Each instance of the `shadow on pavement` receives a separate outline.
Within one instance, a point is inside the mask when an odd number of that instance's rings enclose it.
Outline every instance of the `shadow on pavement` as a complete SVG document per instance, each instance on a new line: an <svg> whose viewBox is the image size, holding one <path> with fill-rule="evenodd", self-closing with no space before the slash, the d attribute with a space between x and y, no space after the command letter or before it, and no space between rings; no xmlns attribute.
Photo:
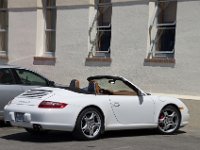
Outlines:
<svg viewBox="0 0 200 150"><path fill-rule="evenodd" d="M77 141L77 140L73 138L72 133L60 131L52 131L46 134L36 135L32 135L26 132L17 133L4 136L0 137L1 138L6 140L10 140L26 142L44 143L53 142L66 142ZM144 130L132 130L110 131L105 133L101 138L101 139L118 138L129 137L148 136L158 135L163 136L163 135L161 135L155 130L146 129ZM180 130L172 135L165 135L166 136L171 136L187 133L185 132Z"/></svg>
<svg viewBox="0 0 200 150"><path fill-rule="evenodd" d="M72 141L74 140L72 134L68 132L65 132L55 131L44 134L36 135L32 135L27 132L24 131L24 132L12 134L0 137L1 138L7 140L12 140L26 142L44 143L53 142L63 142Z"/></svg>
<svg viewBox="0 0 200 150"><path fill-rule="evenodd" d="M11 124L9 123L5 123L5 122L0 120L0 128L7 127L11 127Z"/></svg>
<svg viewBox="0 0 200 150"><path fill-rule="evenodd" d="M146 136L160 135L163 136L162 134L158 133L159 132L155 129L141 129L137 130L128 130L116 131L112 131L106 132L102 138L112 138L127 137L131 137ZM187 133L184 131L179 130L179 131L176 132L176 133L169 135L163 135L166 136L170 136L182 134Z"/></svg>

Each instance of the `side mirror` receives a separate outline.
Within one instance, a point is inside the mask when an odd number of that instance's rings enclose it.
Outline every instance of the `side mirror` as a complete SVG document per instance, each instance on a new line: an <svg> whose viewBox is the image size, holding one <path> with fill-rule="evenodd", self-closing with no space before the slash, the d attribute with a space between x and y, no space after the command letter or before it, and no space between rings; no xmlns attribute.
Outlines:
<svg viewBox="0 0 200 150"><path fill-rule="evenodd" d="M144 94L142 91L138 90L138 96L145 96L145 92Z"/></svg>

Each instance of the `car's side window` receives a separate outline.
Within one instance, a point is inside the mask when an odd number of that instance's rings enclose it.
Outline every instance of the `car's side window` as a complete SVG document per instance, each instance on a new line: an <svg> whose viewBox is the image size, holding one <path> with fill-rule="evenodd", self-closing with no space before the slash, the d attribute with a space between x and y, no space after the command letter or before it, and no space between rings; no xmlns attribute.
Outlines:
<svg viewBox="0 0 200 150"><path fill-rule="evenodd" d="M0 84L14 84L14 82L15 84L14 79L9 69L0 69Z"/></svg>
<svg viewBox="0 0 200 150"><path fill-rule="evenodd" d="M17 69L16 72L20 79L22 84L29 85L36 85L47 86L47 81L43 78L36 74L30 71L25 70L21 69Z"/></svg>

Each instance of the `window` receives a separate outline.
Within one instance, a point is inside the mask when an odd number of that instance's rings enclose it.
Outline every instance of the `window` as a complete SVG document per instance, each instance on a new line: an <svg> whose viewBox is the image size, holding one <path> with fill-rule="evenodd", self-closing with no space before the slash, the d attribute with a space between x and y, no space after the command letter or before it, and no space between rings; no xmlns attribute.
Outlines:
<svg viewBox="0 0 200 150"><path fill-rule="evenodd" d="M99 0L99 3L97 9L97 37L96 54L98 56L102 56L102 54L106 57L110 57L110 51L111 33L111 13L112 9L111 4L111 0Z"/></svg>
<svg viewBox="0 0 200 150"><path fill-rule="evenodd" d="M160 60L168 60L166 61L170 62L170 59L173 64L175 61L174 57L175 51L175 44L176 24L176 19L177 5L177 1L160 1L160 0L156 2L149 2L151 3L155 3L153 8L151 4L150 11L154 13L150 13L149 24L149 43L148 50L147 59L159 60L158 62L160 62Z"/></svg>
<svg viewBox="0 0 200 150"><path fill-rule="evenodd" d="M8 43L8 15L7 4L7 0L1 0L0 3L0 56L2 56L7 55Z"/></svg>
<svg viewBox="0 0 200 150"><path fill-rule="evenodd" d="M91 7L95 7L94 9L90 9L90 14L97 14L94 16L90 15L89 21L90 19L89 36L89 52L88 56L89 60L93 58L95 58L92 60L101 60L105 59L110 60L111 46L111 25L112 9L112 5L111 0L99 0L95 1L95 6L91 6Z"/></svg>
<svg viewBox="0 0 200 150"><path fill-rule="evenodd" d="M0 69L0 84L14 84L14 79L11 73L8 69Z"/></svg>
<svg viewBox="0 0 200 150"><path fill-rule="evenodd" d="M16 70L16 72L20 79L22 84L29 85L36 85L47 86L47 81L45 79L34 73L26 70L23 70L19 69L21 70Z"/></svg>
<svg viewBox="0 0 200 150"><path fill-rule="evenodd" d="M37 32L36 57L35 55L33 64L38 65L55 65L56 57L55 59L56 43L56 23L57 15L56 0L37 0Z"/></svg>
<svg viewBox="0 0 200 150"><path fill-rule="evenodd" d="M56 48L56 0L47 0L46 3L46 20L45 18L46 24L45 34L46 40L46 52L49 52L54 53Z"/></svg>

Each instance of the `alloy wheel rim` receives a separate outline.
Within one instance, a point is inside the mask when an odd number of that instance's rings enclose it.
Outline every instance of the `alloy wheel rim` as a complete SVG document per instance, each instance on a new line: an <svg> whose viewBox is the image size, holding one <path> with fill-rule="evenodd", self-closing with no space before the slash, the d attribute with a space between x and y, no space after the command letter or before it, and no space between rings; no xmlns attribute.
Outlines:
<svg viewBox="0 0 200 150"><path fill-rule="evenodd" d="M179 123L179 117L176 111L172 109L165 109L161 111L158 122L159 125L158 126L161 131L166 133L170 133L176 130L177 127Z"/></svg>
<svg viewBox="0 0 200 150"><path fill-rule="evenodd" d="M81 128L84 135L89 138L93 138L99 134L101 127L101 120L99 114L95 113L97 112L91 111L89 112L88 112L85 114L84 115L82 118L81 123Z"/></svg>

